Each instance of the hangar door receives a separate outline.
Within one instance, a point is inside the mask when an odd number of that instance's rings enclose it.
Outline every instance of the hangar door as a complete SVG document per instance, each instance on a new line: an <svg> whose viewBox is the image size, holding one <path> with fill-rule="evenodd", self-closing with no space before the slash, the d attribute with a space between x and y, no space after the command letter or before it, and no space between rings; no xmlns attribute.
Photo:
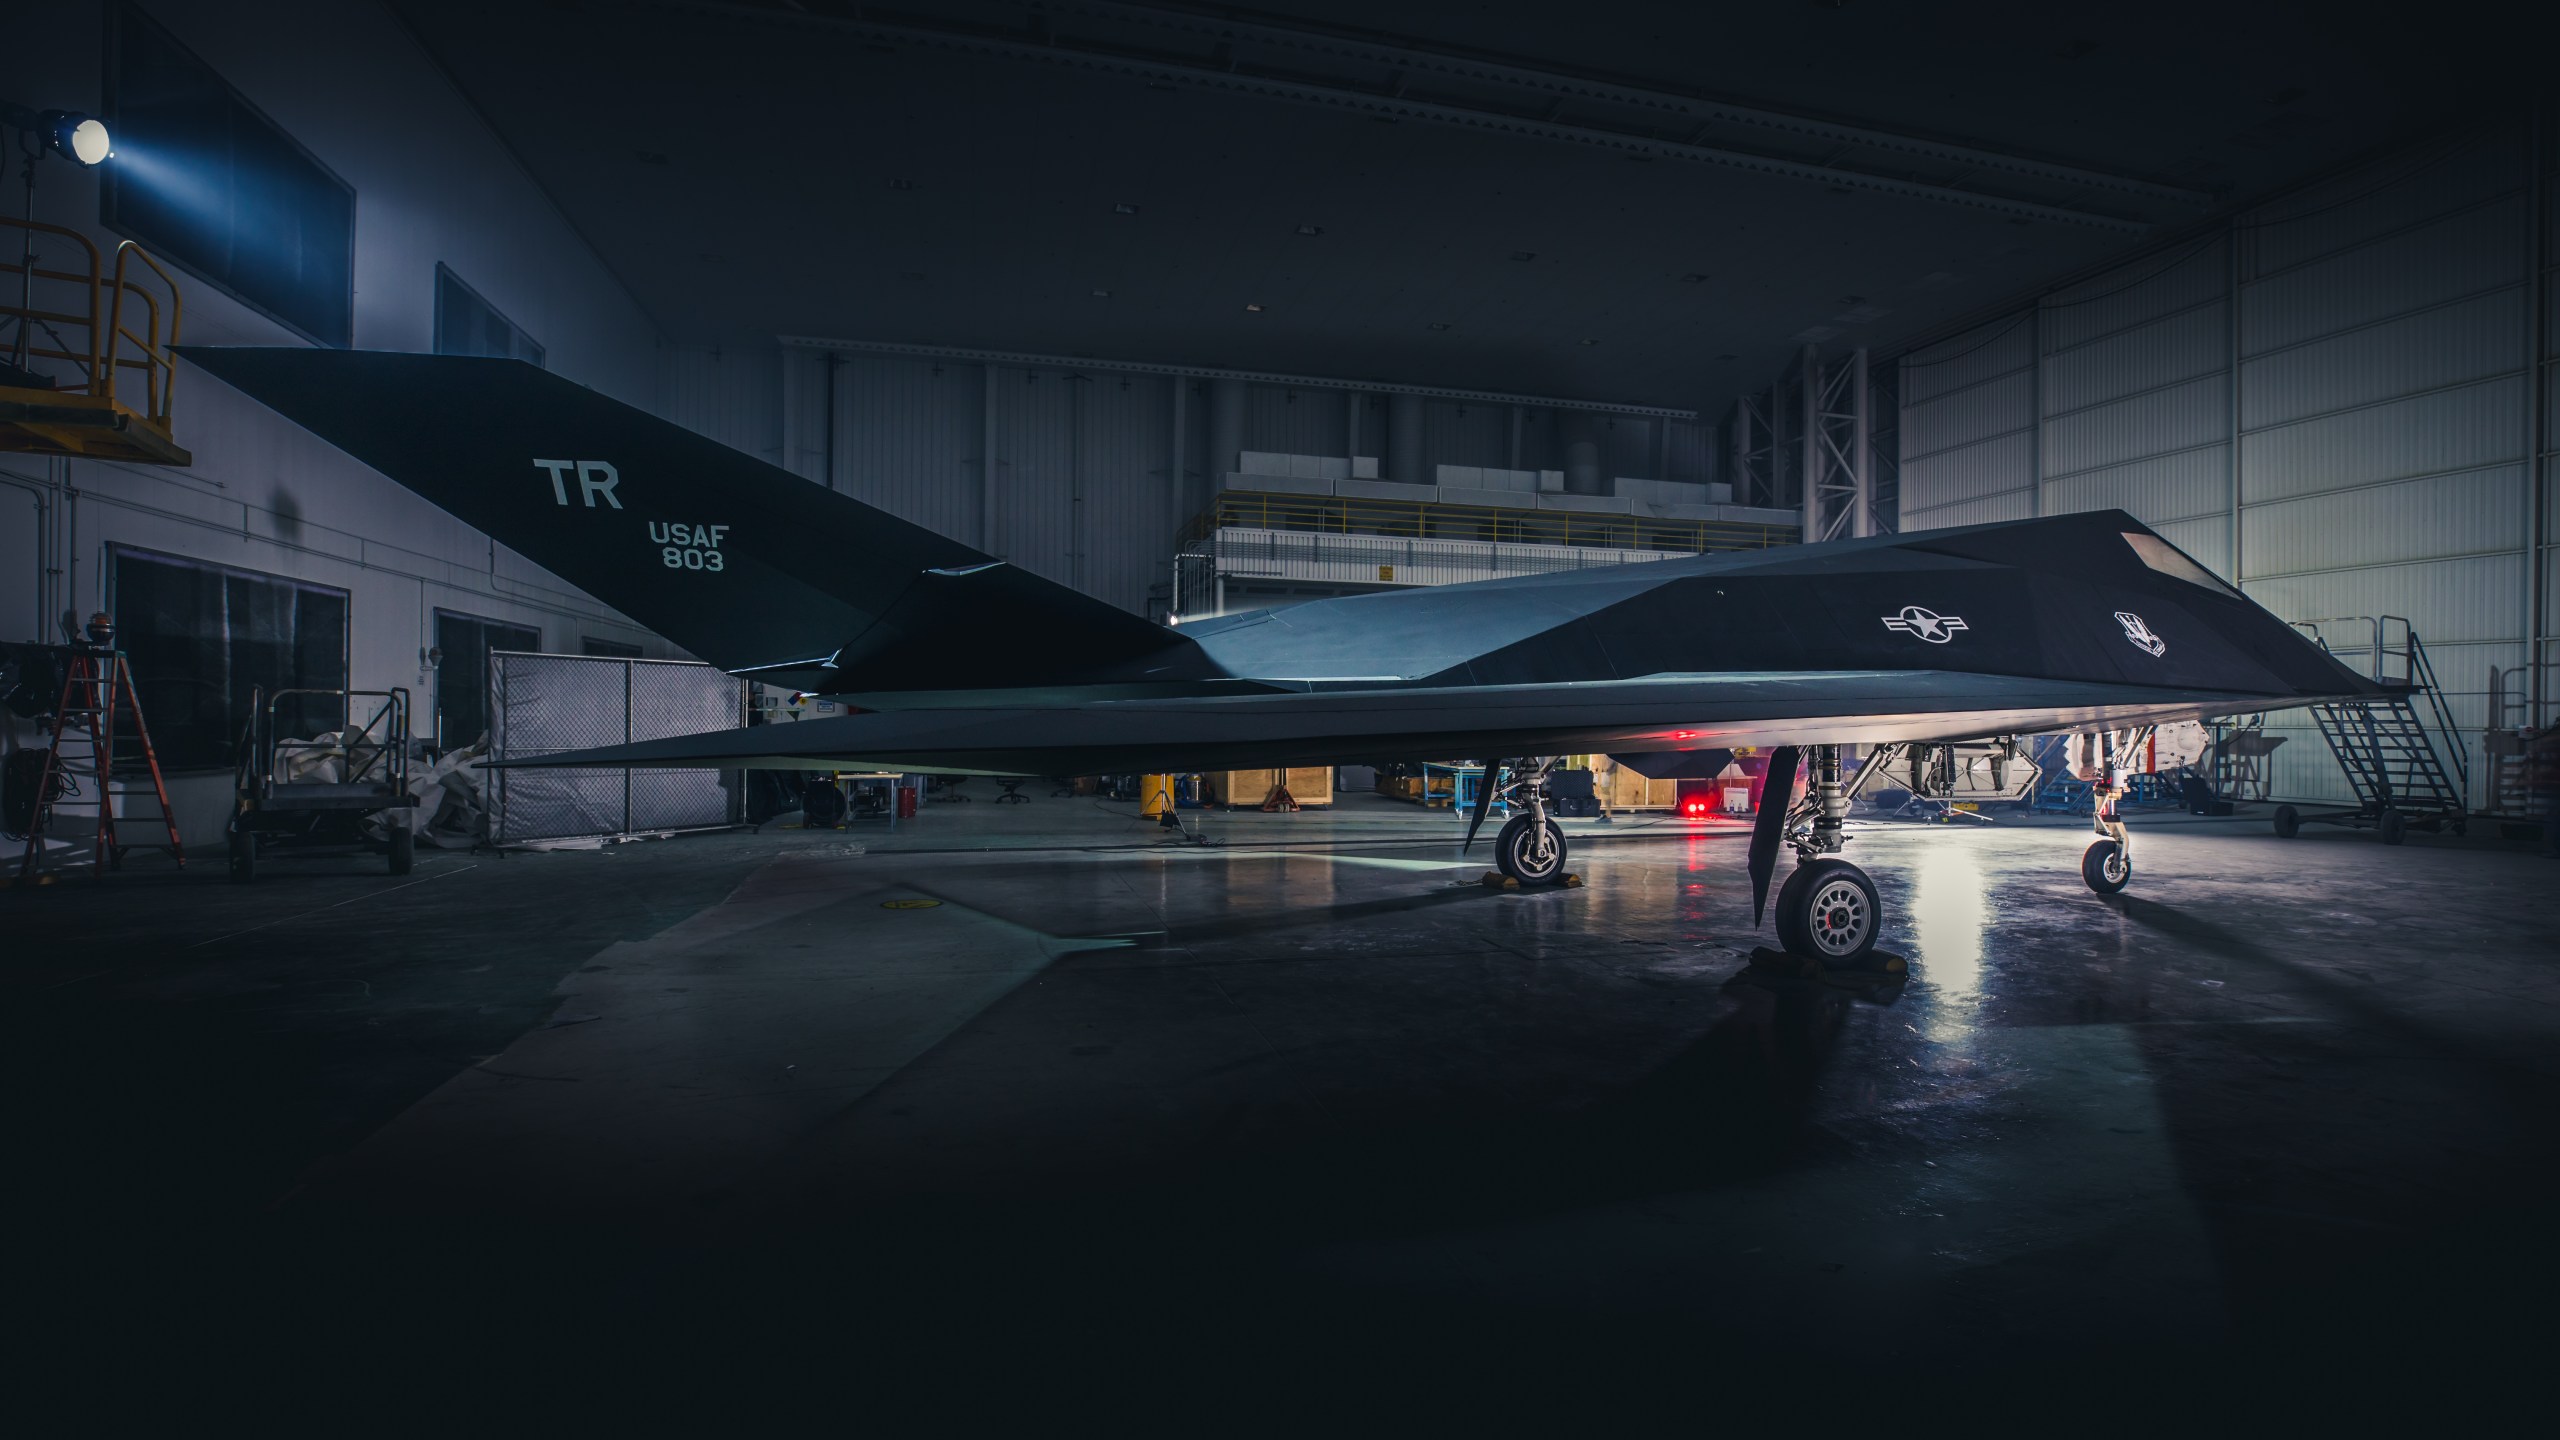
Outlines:
<svg viewBox="0 0 2560 1440"><path fill-rule="evenodd" d="M745 683L707 665L685 662L492 651L488 671L491 759L500 760L742 727L746 716ZM739 772L708 769L495 770L491 789L491 837L498 843L710 827L736 823L741 813Z"/></svg>

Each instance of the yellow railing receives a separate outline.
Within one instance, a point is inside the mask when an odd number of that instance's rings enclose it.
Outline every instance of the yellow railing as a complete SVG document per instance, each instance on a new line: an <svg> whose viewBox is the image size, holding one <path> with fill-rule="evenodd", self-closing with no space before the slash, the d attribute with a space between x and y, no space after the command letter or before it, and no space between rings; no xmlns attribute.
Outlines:
<svg viewBox="0 0 2560 1440"><path fill-rule="evenodd" d="M1754 550L1798 543L1802 534L1796 526L1737 521L1664 519L1650 516L1523 508L1513 509L1417 501L1229 491L1184 528L1181 548L1198 549L1220 528L1237 528L1443 540L1690 552Z"/></svg>
<svg viewBox="0 0 2560 1440"><path fill-rule="evenodd" d="M42 361L53 392L117 401L166 430L175 345L179 343L183 307L178 286L167 270L131 240L118 244L110 274L95 244L75 229L0 215L0 227L25 232L25 241L0 246L0 359L23 359L29 370ZM87 264L74 270L32 266L20 258L41 236L74 245ZM155 274L168 299L165 334L161 303L151 290L128 276L128 261L137 258ZM139 371L142 394L137 405L117 382L127 371ZM136 300L138 329L126 323L128 296Z"/></svg>

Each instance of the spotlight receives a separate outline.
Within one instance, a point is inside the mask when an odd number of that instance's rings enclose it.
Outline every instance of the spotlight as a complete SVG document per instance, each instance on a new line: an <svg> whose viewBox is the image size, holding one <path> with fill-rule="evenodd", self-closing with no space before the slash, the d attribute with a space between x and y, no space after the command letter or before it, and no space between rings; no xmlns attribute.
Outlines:
<svg viewBox="0 0 2560 1440"><path fill-rule="evenodd" d="M53 111L45 114L47 141L57 152L85 166L95 166L111 155L110 135L105 124L96 118L71 112Z"/></svg>
<svg viewBox="0 0 2560 1440"><path fill-rule="evenodd" d="M0 125L12 125L41 138L46 147L83 166L95 166L111 156L112 150L110 134L104 122L83 113L63 110L36 111L0 101Z"/></svg>

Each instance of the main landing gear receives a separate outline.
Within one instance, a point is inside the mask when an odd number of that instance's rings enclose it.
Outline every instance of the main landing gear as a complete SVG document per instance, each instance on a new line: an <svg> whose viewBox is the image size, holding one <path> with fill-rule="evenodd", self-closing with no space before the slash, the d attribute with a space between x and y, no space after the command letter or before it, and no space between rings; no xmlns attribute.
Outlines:
<svg viewBox="0 0 2560 1440"><path fill-rule="evenodd" d="M1783 948L1836 965L1855 965L1868 959L1880 930L1882 907L1874 882L1856 865L1838 856L1846 842L1843 823L1860 782L1883 767L1871 763L1862 767L1856 781L1844 783L1839 746L1810 746L1811 777L1805 800L1787 815L1783 837L1796 851L1799 861L1776 896L1775 928ZM1782 778L1772 774L1771 781L1792 788L1792 763ZM1784 805L1787 799L1781 794L1773 803Z"/></svg>
<svg viewBox="0 0 2560 1440"><path fill-rule="evenodd" d="M1495 863L1501 872L1524 887L1551 885L1563 880L1568 845L1560 826L1547 813L1546 777L1559 761L1551 757L1521 762L1517 770L1507 770L1503 762L1489 762L1478 781L1476 811L1468 833L1470 843L1492 801L1499 795L1512 814L1497 834L1494 844Z"/></svg>

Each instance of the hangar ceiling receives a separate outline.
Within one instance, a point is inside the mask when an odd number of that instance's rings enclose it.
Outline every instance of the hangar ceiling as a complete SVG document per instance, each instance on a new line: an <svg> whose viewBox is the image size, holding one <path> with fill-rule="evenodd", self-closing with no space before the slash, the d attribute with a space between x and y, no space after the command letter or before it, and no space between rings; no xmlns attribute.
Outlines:
<svg viewBox="0 0 2560 1440"><path fill-rule="evenodd" d="M2184 2L2071 16L2031 3L1944 10L1842 1L1745 7L1275 0L1255 11L1075 1L904 0L895 7L809 0L392 0L416 32L675 340L712 343L793 334L1155 361L1715 408L1760 383L1803 344L1885 346L2462 113L2487 92L2478 35L2430 41L2401 31Z"/></svg>

